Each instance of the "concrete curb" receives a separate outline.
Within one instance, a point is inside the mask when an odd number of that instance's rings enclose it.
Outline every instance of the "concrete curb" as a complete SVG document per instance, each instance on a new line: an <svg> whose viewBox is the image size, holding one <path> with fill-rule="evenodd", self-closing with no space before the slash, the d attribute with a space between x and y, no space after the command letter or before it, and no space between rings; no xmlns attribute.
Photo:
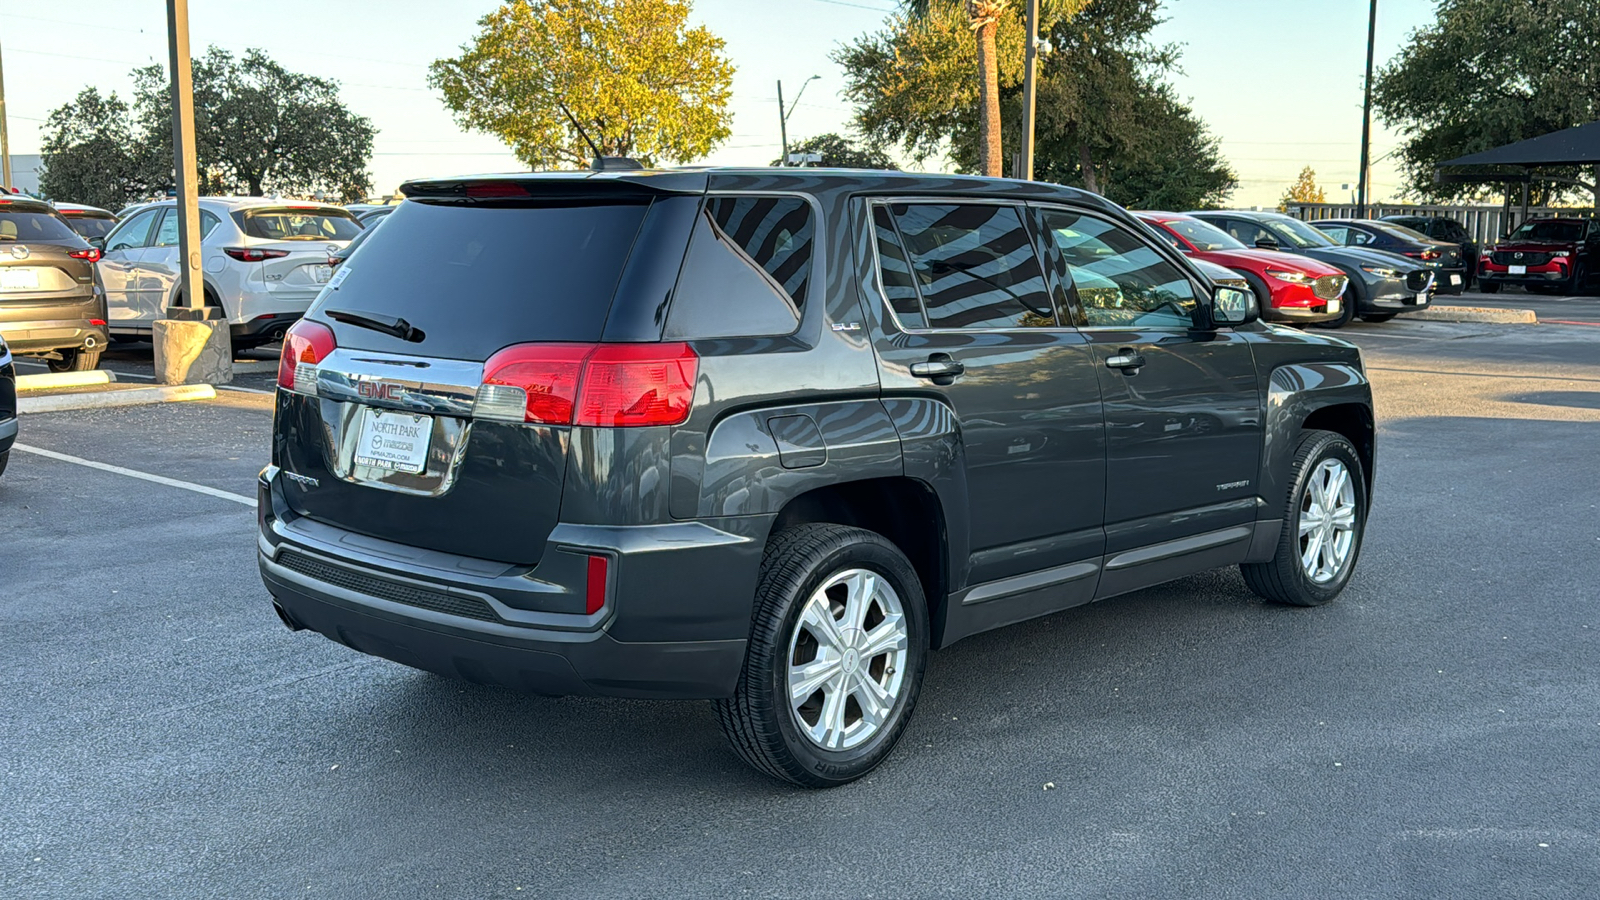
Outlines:
<svg viewBox="0 0 1600 900"><path fill-rule="evenodd" d="M232 368L234 374L256 374L277 373L279 363L275 360L253 360L251 361L234 361Z"/></svg>
<svg viewBox="0 0 1600 900"><path fill-rule="evenodd" d="M142 405L168 402L211 399L216 397L215 389L210 384L133 387L125 389L19 398L18 413L36 413Z"/></svg>
<svg viewBox="0 0 1600 900"><path fill-rule="evenodd" d="M54 372L18 375L16 379L16 388L19 392L41 390L53 388L77 387L111 383L117 381L115 373L108 370L93 370L87 371L54 373Z"/></svg>
<svg viewBox="0 0 1600 900"><path fill-rule="evenodd" d="M1453 306L1434 306L1429 308L1407 314L1406 318L1418 320L1506 324L1537 324L1538 320L1535 311L1530 309L1461 307Z"/></svg>

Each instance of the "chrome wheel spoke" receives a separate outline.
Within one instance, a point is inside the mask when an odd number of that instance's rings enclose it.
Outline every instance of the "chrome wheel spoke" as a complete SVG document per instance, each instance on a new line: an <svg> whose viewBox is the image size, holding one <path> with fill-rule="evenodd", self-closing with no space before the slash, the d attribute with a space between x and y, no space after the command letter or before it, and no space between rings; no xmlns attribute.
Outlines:
<svg viewBox="0 0 1600 900"><path fill-rule="evenodd" d="M885 721L894 702L894 697L881 685L871 678L862 675L855 678L853 694L862 713L862 723L868 727L874 729Z"/></svg>
<svg viewBox="0 0 1600 900"><path fill-rule="evenodd" d="M798 728L813 743L826 750L844 750L861 745L887 726L905 684L909 641L907 617L892 583L878 573L862 568L852 568L832 575L815 590L802 609L790 637L786 677L791 713Z"/></svg>
<svg viewBox="0 0 1600 900"><path fill-rule="evenodd" d="M1321 519L1309 512L1303 512L1300 517L1299 524L1299 536L1303 538L1307 535L1317 531L1321 526Z"/></svg>
<svg viewBox="0 0 1600 900"><path fill-rule="evenodd" d="M789 673L789 682L791 702L797 706L806 701L828 682L842 673L838 658L818 658L812 662L798 666L791 665Z"/></svg>
<svg viewBox="0 0 1600 900"><path fill-rule="evenodd" d="M908 644L903 618L898 616L882 622L875 628L865 634L861 652L863 664L886 652L905 650Z"/></svg>
<svg viewBox="0 0 1600 900"><path fill-rule="evenodd" d="M1353 505L1338 508L1332 513L1331 524L1340 531L1349 531L1355 528L1355 511Z"/></svg>
<svg viewBox="0 0 1600 900"><path fill-rule="evenodd" d="M819 590L810 600L801 615L801 625L823 646L829 648L837 654L843 652L845 643L839 625L832 615L831 608L826 595Z"/></svg>
<svg viewBox="0 0 1600 900"><path fill-rule="evenodd" d="M1302 562L1308 574L1315 576L1323 541L1323 533L1320 528L1310 536L1306 549L1302 555Z"/></svg>
<svg viewBox="0 0 1600 900"><path fill-rule="evenodd" d="M846 629L861 629L877 589L878 580L876 574L863 570L859 570L846 581L847 594L841 626Z"/></svg>
<svg viewBox="0 0 1600 900"><path fill-rule="evenodd" d="M846 692L840 678L830 685L824 694L824 700L814 736L821 745L829 749L840 749L845 739L845 720Z"/></svg>

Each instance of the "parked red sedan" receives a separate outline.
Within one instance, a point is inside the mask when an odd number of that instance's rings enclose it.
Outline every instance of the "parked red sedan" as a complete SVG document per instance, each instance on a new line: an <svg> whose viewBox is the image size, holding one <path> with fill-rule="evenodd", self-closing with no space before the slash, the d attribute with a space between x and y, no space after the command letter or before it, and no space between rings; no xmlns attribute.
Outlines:
<svg viewBox="0 0 1600 900"><path fill-rule="evenodd" d="M1215 226L1190 216L1165 212L1135 212L1137 216L1181 252L1192 257L1224 266L1241 274L1257 294L1263 319L1293 324L1311 324L1340 318L1345 300L1343 294L1348 278L1337 268L1301 255L1249 248Z"/></svg>

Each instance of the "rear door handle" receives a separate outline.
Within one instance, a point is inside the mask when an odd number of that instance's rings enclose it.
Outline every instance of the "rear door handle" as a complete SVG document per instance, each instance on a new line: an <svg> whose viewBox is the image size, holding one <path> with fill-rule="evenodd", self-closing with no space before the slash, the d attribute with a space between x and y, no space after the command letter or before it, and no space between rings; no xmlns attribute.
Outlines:
<svg viewBox="0 0 1600 900"><path fill-rule="evenodd" d="M1106 358L1105 363L1107 367L1124 370L1136 370L1144 366L1146 362L1145 358L1135 350L1124 348L1117 353Z"/></svg>
<svg viewBox="0 0 1600 900"><path fill-rule="evenodd" d="M935 354L924 362L913 363L910 367L911 374L917 377L935 379L949 379L964 373L964 365L945 354Z"/></svg>

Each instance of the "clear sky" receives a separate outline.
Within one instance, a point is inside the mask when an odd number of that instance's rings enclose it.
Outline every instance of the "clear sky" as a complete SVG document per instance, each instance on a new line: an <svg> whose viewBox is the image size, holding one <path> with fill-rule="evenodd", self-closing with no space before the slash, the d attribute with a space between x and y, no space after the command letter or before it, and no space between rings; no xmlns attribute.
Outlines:
<svg viewBox="0 0 1600 900"><path fill-rule="evenodd" d="M1312 164L1333 200L1341 182L1355 182L1359 151L1361 88L1368 3L1364 0L1167 0L1157 40L1183 44L1183 71L1176 84L1215 134L1241 179L1235 205L1272 205L1303 165ZM475 33L475 20L498 4L491 0L190 0L191 40L196 54L211 43L236 51L258 46L291 69L337 79L349 108L370 118L378 130L372 167L376 191L390 191L407 177L516 169L516 160L495 138L461 131L425 82L428 62L453 53ZM879 27L895 0L694 0L694 18L723 37L735 68L732 137L706 160L712 163L766 165L780 153L775 82L782 78L788 101L806 78L817 74L788 123L791 139L846 128L851 110L841 96L843 73L828 57L839 44ZM37 153L43 118L89 83L127 96L132 67L166 59L163 0L73 0L71 4L7 3L0 7L0 31L12 153ZM1433 0L1379 0L1378 62L1394 57L1408 31L1433 20ZM1400 186L1399 174L1384 160L1374 168L1375 197L1387 197ZM1374 135L1374 158L1392 151L1398 138L1380 128Z"/></svg>

